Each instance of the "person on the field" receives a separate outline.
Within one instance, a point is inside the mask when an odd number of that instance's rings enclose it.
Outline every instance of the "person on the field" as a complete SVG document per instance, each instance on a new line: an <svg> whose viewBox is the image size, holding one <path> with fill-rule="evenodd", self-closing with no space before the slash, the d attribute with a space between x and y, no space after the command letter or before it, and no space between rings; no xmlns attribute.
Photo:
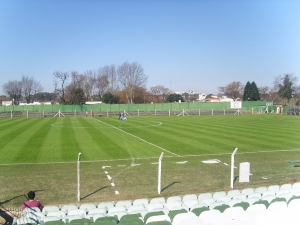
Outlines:
<svg viewBox="0 0 300 225"><path fill-rule="evenodd" d="M118 120L121 120L121 112L119 112L119 116Z"/></svg>
<svg viewBox="0 0 300 225"><path fill-rule="evenodd" d="M22 206L22 210L24 210L26 208L36 207L40 208L41 212L44 206L37 200L35 200L35 192L31 191L29 191L27 195L28 196L28 200L24 202Z"/></svg>
<svg viewBox="0 0 300 225"><path fill-rule="evenodd" d="M124 113L123 118L123 120L127 120L127 117L126 113Z"/></svg>

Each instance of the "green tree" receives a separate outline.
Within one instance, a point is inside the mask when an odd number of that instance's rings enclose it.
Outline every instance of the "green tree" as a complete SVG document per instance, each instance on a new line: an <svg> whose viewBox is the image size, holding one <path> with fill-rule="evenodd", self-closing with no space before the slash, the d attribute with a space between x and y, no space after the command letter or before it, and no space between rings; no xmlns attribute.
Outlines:
<svg viewBox="0 0 300 225"><path fill-rule="evenodd" d="M260 96L260 94L256 84L254 81L251 83L248 81L245 86L244 91L243 97L243 101L257 101L261 99Z"/></svg>
<svg viewBox="0 0 300 225"><path fill-rule="evenodd" d="M255 82L253 81L250 86L251 93L250 100L253 101L257 101L261 100L261 99L260 95L259 90Z"/></svg>
<svg viewBox="0 0 300 225"><path fill-rule="evenodd" d="M181 100L181 102L185 102L184 101L183 97L179 94L174 94L176 93L172 94L171 94L167 97L166 102L179 102L177 101Z"/></svg>
<svg viewBox="0 0 300 225"><path fill-rule="evenodd" d="M109 92L107 93L105 93L102 98L103 102L107 104L117 104L119 101L120 100L111 93Z"/></svg>
<svg viewBox="0 0 300 225"><path fill-rule="evenodd" d="M244 89L243 97L243 101L249 101L251 96L251 85L249 81L248 81L245 86Z"/></svg>
<svg viewBox="0 0 300 225"><path fill-rule="evenodd" d="M82 88L74 88L76 89L72 89L71 92L70 99L68 103L70 104L74 104L78 105L85 104L85 97L84 92Z"/></svg>
<svg viewBox="0 0 300 225"><path fill-rule="evenodd" d="M293 83L289 74L286 74L282 80L283 80L283 83L281 84L279 84L279 90L278 92L279 96L283 98L283 99L287 99L288 103L293 96L293 91L294 93L293 87Z"/></svg>

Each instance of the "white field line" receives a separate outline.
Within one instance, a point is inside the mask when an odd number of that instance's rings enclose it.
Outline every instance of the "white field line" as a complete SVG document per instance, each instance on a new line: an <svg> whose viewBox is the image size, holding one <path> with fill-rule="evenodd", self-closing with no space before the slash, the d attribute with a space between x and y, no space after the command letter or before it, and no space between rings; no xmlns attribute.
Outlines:
<svg viewBox="0 0 300 225"><path fill-rule="evenodd" d="M124 133L140 140L141 141L153 146L158 148L164 151L176 156L181 156L179 155L174 153L159 146L145 140L137 136L127 132L119 128L104 122L100 120L98 120L94 118L97 121L102 123L115 129Z"/></svg>
<svg viewBox="0 0 300 225"><path fill-rule="evenodd" d="M30 163L20 163L0 164L0 166L8 166L21 165L25 165L52 164L74 164L78 162L76 161L72 161L70 162L50 162ZM278 150L262 151L250 152L238 153L235 155L244 154L250 154L263 153L282 152L293 152L300 151L300 149L293 149L291 150ZM82 161L81 159L81 163L85 163L104 162L125 161L127 161L131 159L129 158L125 158L127 159L116 159L98 160L94 160ZM187 155L175 156L177 157L175 158L192 157L200 157L224 155L230 155L233 153L223 153L219 154L212 154L192 155ZM135 158L135 160L155 159L158 159L158 157L149 157L145 158ZM174 156L165 156L163 157L171 158L176 157ZM111 166L107 166L105 167L109 167Z"/></svg>

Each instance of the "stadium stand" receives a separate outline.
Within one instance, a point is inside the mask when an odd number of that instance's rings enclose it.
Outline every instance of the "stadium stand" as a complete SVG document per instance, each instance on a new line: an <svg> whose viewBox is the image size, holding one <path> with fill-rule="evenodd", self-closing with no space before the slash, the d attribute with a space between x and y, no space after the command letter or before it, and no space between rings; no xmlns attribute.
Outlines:
<svg viewBox="0 0 300 225"><path fill-rule="evenodd" d="M230 225L244 224L249 225L272 224L285 224L288 222L298 222L298 212L300 208L300 182L293 184L274 185L267 187L260 187L255 189L247 188L242 190L222 191L213 193L193 194L189 194L182 196L171 196L167 199L160 197L149 199L123 200L115 202L102 202L98 204L93 203L71 204L61 205L61 207L54 205L46 205L41 212L39 208L34 207L25 209L20 217L14 220L14 225L36 224L47 225L63 225L67 224L74 225L172 225Z"/></svg>

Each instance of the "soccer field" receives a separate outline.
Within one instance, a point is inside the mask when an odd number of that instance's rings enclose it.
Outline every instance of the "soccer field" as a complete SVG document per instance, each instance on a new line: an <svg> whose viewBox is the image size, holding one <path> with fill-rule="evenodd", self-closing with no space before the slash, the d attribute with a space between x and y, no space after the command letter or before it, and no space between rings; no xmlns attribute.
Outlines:
<svg viewBox="0 0 300 225"><path fill-rule="evenodd" d="M1 180L5 181L1 188L2 197L1 201L17 202L25 200L23 195L30 190L37 190L37 195L45 202L43 204L77 202L77 156L81 152L81 198L83 202L125 199L133 199L141 197L157 197L157 164L160 154L164 152L162 172L162 196L168 196L230 189L230 158L234 149L238 147L235 166L238 167L240 162L251 162L251 178L250 183L243 183L235 182L235 188L251 187L271 184L290 183L298 180L299 168L287 168L288 160L300 159L300 118L296 116L261 114L259 115L211 116L129 117L127 121L118 120L117 117L33 118L4 119L0 120L1 156L0 166L1 170ZM216 159L220 162L212 165L201 162L210 159ZM108 173L113 180L107 179ZM235 176L239 175L236 169ZM119 195L114 194L118 191Z"/></svg>

